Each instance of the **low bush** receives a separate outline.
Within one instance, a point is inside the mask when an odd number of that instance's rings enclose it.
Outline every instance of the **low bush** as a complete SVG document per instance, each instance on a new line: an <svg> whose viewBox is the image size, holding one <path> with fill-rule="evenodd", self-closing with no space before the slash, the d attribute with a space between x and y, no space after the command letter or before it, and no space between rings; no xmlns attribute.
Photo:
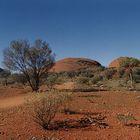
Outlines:
<svg viewBox="0 0 140 140"><path fill-rule="evenodd" d="M103 77L108 80L113 78L113 77L117 71L116 69L112 68L106 68L108 69L104 70Z"/></svg>
<svg viewBox="0 0 140 140"><path fill-rule="evenodd" d="M94 74L92 70L88 69L82 69L78 71L77 72L79 77L85 77L90 78L94 77Z"/></svg>
<svg viewBox="0 0 140 140"><path fill-rule="evenodd" d="M57 82L58 77L57 74L52 74L48 76L46 82L46 84L49 90L55 89L54 88L54 87Z"/></svg>
<svg viewBox="0 0 140 140"><path fill-rule="evenodd" d="M136 83L140 83L140 68L138 67L137 67L133 69L133 77Z"/></svg>
<svg viewBox="0 0 140 140"><path fill-rule="evenodd" d="M9 81L11 81L11 83L15 84L19 84L26 85L27 84L27 80L25 76L23 74L15 73L13 74L11 74L9 78Z"/></svg>
<svg viewBox="0 0 140 140"><path fill-rule="evenodd" d="M87 77L81 77L81 76L77 78L77 83L80 84L84 84L89 85L89 78Z"/></svg>
<svg viewBox="0 0 140 140"><path fill-rule="evenodd" d="M122 123L125 125L128 125L129 122L132 121L136 120L134 116L131 114L117 114L117 119Z"/></svg>
<svg viewBox="0 0 140 140"><path fill-rule="evenodd" d="M95 84L102 80L104 78L100 75L95 75L94 77L90 79L90 84Z"/></svg>
<svg viewBox="0 0 140 140"><path fill-rule="evenodd" d="M69 111L71 106L70 105L70 104L73 99L73 97L71 93L67 94L69 93L65 94L67 93L63 93L62 95L61 93L61 99L63 102L62 108L62 112L65 112L63 113L68 114Z"/></svg>
<svg viewBox="0 0 140 140"><path fill-rule="evenodd" d="M117 73L119 78L122 78L125 74L125 70L126 72L125 68L120 67L120 68L117 69Z"/></svg>
<svg viewBox="0 0 140 140"><path fill-rule="evenodd" d="M56 115L56 113L60 111L61 107L66 106L66 105L68 102L70 98L71 94L57 93L51 93L47 94L39 94L29 99L27 99L27 104L30 109L30 110L35 122L37 123L45 129L51 129L51 124Z"/></svg>

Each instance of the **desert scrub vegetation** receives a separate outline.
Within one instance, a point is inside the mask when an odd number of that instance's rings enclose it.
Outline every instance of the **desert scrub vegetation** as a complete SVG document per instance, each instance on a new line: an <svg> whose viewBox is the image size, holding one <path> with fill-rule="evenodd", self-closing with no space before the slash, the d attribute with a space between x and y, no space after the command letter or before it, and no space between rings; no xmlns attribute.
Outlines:
<svg viewBox="0 0 140 140"><path fill-rule="evenodd" d="M134 80L136 83L140 83L140 68L139 67L135 67L133 70L133 76Z"/></svg>
<svg viewBox="0 0 140 140"><path fill-rule="evenodd" d="M139 66L140 63L138 59L130 57L129 57L125 58L125 59L120 61L120 66L125 68L129 74L129 78L131 82L130 87L131 85L132 90L133 89L135 85L134 81L135 83L133 76L133 70L134 68Z"/></svg>
<svg viewBox="0 0 140 140"><path fill-rule="evenodd" d="M91 85L96 84L104 79L103 78L101 75L95 75L94 77L90 79L89 84Z"/></svg>
<svg viewBox="0 0 140 140"><path fill-rule="evenodd" d="M122 124L127 125L129 125L127 124L131 121L135 121L134 120L136 121L135 117L131 114L117 114L117 118Z"/></svg>
<svg viewBox="0 0 140 140"><path fill-rule="evenodd" d="M55 89L55 87L54 87L57 83L58 75L54 73L55 74L51 74L48 76L45 84L46 84L49 90Z"/></svg>
<svg viewBox="0 0 140 140"><path fill-rule="evenodd" d="M82 84L89 85L89 78L87 77L83 77L81 76L76 78L78 79L76 80L78 84Z"/></svg>
<svg viewBox="0 0 140 140"><path fill-rule="evenodd" d="M63 140L58 138L52 137L50 137L44 136L41 140ZM39 139L35 137L32 137L26 140L39 140L41 139ZM8 140L20 140L18 139L17 139L12 137Z"/></svg>
<svg viewBox="0 0 140 140"><path fill-rule="evenodd" d="M66 114L70 114L74 111L71 110L71 102L73 99L72 93L68 93L70 94L66 93L64 95L64 92L61 96L61 101L62 99L63 103L62 107L61 112Z"/></svg>
<svg viewBox="0 0 140 140"><path fill-rule="evenodd" d="M117 72L118 71L114 68L108 68L104 70L103 75L103 76L105 79L106 80L112 79Z"/></svg>
<svg viewBox="0 0 140 140"><path fill-rule="evenodd" d="M11 74L11 72L7 70L1 70L0 68L0 84L6 86L7 86L9 82L9 78Z"/></svg>
<svg viewBox="0 0 140 140"><path fill-rule="evenodd" d="M72 93L67 93L56 92L52 93L47 93L49 94L44 93L36 95L33 97L29 99L28 98L26 103L28 108L30 112L33 117L33 120L41 126L42 128L47 129L51 129L51 124L54 119L56 115L62 108L65 109L66 109L68 103L72 97Z"/></svg>
<svg viewBox="0 0 140 140"><path fill-rule="evenodd" d="M94 77L94 72L92 70L88 69L82 69L78 71L77 72L79 77L85 77L90 78Z"/></svg>
<svg viewBox="0 0 140 140"><path fill-rule="evenodd" d="M125 68L119 68L118 67L117 72L119 78L123 78L125 76L125 72L126 72Z"/></svg>

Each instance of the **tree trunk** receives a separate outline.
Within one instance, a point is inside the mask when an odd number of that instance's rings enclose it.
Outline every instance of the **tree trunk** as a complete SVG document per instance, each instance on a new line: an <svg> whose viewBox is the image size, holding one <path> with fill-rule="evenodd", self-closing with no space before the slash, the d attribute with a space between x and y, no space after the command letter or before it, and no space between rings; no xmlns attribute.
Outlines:
<svg viewBox="0 0 140 140"><path fill-rule="evenodd" d="M30 87L31 87L33 93L34 92L38 92L39 88L39 86L37 86L36 81L36 79L34 83L30 81L32 80L31 79L30 76L26 73L24 73L28 82ZM39 85L39 84L38 83L38 85Z"/></svg>
<svg viewBox="0 0 140 140"><path fill-rule="evenodd" d="M40 82L38 81L40 81L38 76L37 76L33 79L35 79L35 83L33 84L32 91L34 92L38 92L39 88L39 86Z"/></svg>
<svg viewBox="0 0 140 140"><path fill-rule="evenodd" d="M39 91L39 87L35 86L36 87L32 87L32 92L38 92Z"/></svg>
<svg viewBox="0 0 140 140"><path fill-rule="evenodd" d="M131 88L134 88L133 77L131 72L130 71L130 76Z"/></svg>

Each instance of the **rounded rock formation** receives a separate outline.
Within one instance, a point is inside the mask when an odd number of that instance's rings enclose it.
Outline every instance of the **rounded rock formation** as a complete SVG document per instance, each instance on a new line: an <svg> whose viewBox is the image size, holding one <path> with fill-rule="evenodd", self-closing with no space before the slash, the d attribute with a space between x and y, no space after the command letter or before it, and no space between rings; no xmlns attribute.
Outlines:
<svg viewBox="0 0 140 140"><path fill-rule="evenodd" d="M98 62L97 61L85 58L67 58L60 60L56 62L54 66L52 67L50 71L53 72L60 72L69 71L73 71L78 70L84 68L90 68L88 67L92 68L101 66L102 65Z"/></svg>
<svg viewBox="0 0 140 140"><path fill-rule="evenodd" d="M119 68L121 64L121 62L127 59L128 58L133 58L131 57L120 57L114 60L109 64L109 68ZM134 59L136 59L135 57Z"/></svg>

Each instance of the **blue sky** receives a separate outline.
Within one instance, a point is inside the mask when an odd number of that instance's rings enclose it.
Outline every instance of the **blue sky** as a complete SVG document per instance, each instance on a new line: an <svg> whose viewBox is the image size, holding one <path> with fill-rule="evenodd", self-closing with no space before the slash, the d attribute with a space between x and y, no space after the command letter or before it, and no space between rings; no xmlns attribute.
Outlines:
<svg viewBox="0 0 140 140"><path fill-rule="evenodd" d="M56 54L56 60L63 58L68 57L85 57L97 60L106 67L114 58L121 56L130 56L140 58L140 1L138 0L0 0L0 61L4 60L3 59L2 54L3 49L9 46L10 41L18 39L27 39L32 42L36 39L40 38L47 41L52 49Z"/></svg>

